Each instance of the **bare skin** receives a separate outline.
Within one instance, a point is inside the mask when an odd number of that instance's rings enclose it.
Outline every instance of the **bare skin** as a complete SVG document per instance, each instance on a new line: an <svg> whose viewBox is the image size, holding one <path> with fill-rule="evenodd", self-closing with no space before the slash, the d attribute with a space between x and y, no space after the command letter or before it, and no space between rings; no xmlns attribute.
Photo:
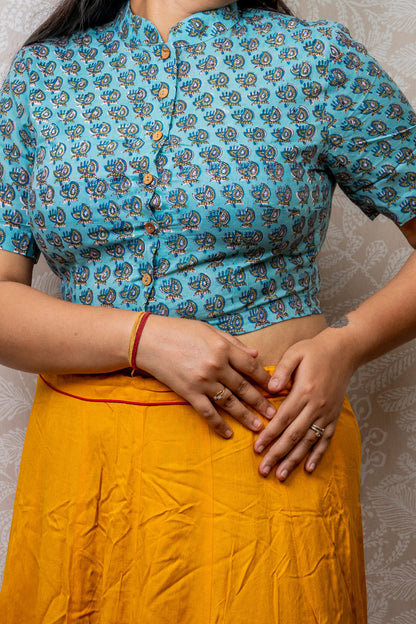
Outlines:
<svg viewBox="0 0 416 624"><path fill-rule="evenodd" d="M259 358L263 366L275 366L289 347L300 340L313 337L328 326L323 315L312 315L306 317L287 320L270 327L266 327L239 337L244 344L258 350L259 354Z"/></svg>
<svg viewBox="0 0 416 624"><path fill-rule="evenodd" d="M243 343L258 350L258 361L265 365L277 365L268 389L272 392L280 391L291 378L294 383L290 394L270 423L260 434L255 444L256 452L266 452L258 470L264 477L277 465L276 477L284 481L292 470L309 455L305 465L307 471L312 472L322 457L334 432L349 379L357 367L416 335L412 325L416 312L416 301L409 300L409 294L413 280L411 267L415 267L416 259L413 255L400 274L398 280L363 304L359 309L348 315L348 323L343 323L341 327L327 328L323 317L317 316L290 320L240 337ZM178 22L195 12L227 5L230 1L218 0L131 0L131 8L133 12L149 20L157 27L164 41L168 40L170 29ZM413 218L402 230L412 246L416 248L416 226ZM309 428L313 423L326 429L318 443L314 432ZM158 375L157 364L154 370ZM227 402L233 398L227 396ZM147 335L152 335L149 328Z"/></svg>
<svg viewBox="0 0 416 624"><path fill-rule="evenodd" d="M313 316L285 321L235 339L203 322L155 316L150 317L142 337L136 363L184 397L219 435L229 437L230 429L211 399L225 387L226 393L218 405L232 417L253 431L260 432L255 444L255 451L265 453L258 470L264 477L275 467L277 477L282 481L306 458L305 469L312 473L323 455L334 432L349 379L358 366L416 336L416 298L414 286L416 254L413 254L399 274L385 287L348 315L341 327L327 328L323 316ZM89 373L115 371L129 366L127 357L129 337L137 313L123 310L85 306L57 300L30 287L33 265L32 260L4 251L0 252L0 363L14 368L35 372L56 372ZM131 0L132 11L154 22L165 41L170 30L177 22L198 11L224 6L230 2L214 0ZM278 411L265 399L257 386L271 393L279 392L291 378L293 383L292 390ZM400 229L416 249L416 218ZM310 427L314 423L326 430L319 442ZM265 428L256 422L255 412L271 420ZM277 365L272 378L264 371L263 365Z"/></svg>
<svg viewBox="0 0 416 624"><path fill-rule="evenodd" d="M229 437L230 428L217 410L211 399L222 388L228 388L220 407L236 420L255 432L262 431L255 442L255 451L267 450L258 470L264 477L276 466L276 476L282 481L306 458L305 470L312 472L323 455L334 432L349 379L357 367L416 336L416 297L413 286L416 263L416 252L391 282L347 316L349 322L338 328L327 328L321 316L315 316L285 321L235 339L199 321L151 316L143 333L137 358L137 365L165 383L189 401L212 429L224 437ZM136 313L124 310L84 306L55 299L30 287L33 264L30 259L0 250L0 364L33 372L58 372L89 373L114 371L128 366L127 356L129 337ZM292 391L277 412L254 386L259 386L271 393L280 391L292 377ZM412 245L416 248L416 218L401 229ZM310 427L314 423L326 429L318 443ZM253 412L268 418L271 422L261 431ZM263 370L263 365L277 365L272 378Z"/></svg>
<svg viewBox="0 0 416 624"><path fill-rule="evenodd" d="M278 480L284 481L295 468L305 460L305 470L313 472L324 454L334 433L350 378L358 367L416 336L416 295L414 289L414 276L416 269L416 253L413 253L402 269L390 283L348 315L348 323L342 323L342 327L326 327L322 317L307 317L284 322L238 337L242 342L257 349L259 359L264 365L277 365L268 386L269 393L279 392L292 380L292 389L276 414L260 433L254 445L255 451L264 455L259 467L260 475L267 476L274 467ZM160 362L153 348L164 319L152 316L141 341L141 353L148 371L160 379ZM416 248L416 219L412 219L402 230L414 248ZM169 340L172 354L180 350L181 344L174 331L166 339L164 357ZM310 427L314 424L326 430L318 441ZM234 398L231 392L226 395L227 402ZM227 387L223 376L216 377ZM220 405L230 412L228 403ZM184 353L184 362L192 353ZM216 430L222 430L219 421ZM216 376L212 369L210 374Z"/></svg>

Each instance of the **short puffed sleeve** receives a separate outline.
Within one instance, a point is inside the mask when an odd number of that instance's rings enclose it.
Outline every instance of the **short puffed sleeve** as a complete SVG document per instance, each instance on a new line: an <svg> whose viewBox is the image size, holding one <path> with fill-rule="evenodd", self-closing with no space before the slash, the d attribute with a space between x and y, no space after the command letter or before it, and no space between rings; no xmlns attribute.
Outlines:
<svg viewBox="0 0 416 624"><path fill-rule="evenodd" d="M29 207L31 185L36 146L33 126L30 121L29 108L29 67L24 48L16 56L0 91L0 249L17 253L37 260L39 256L39 251L29 225L30 212Z"/></svg>
<svg viewBox="0 0 416 624"><path fill-rule="evenodd" d="M328 81L328 93L326 105L327 124L322 137L326 146L325 163L341 188L349 197L371 220L380 214L387 216L400 226L416 216L416 114L404 95L375 59L370 56L363 45L353 40L346 29L337 25L331 51L326 77Z"/></svg>

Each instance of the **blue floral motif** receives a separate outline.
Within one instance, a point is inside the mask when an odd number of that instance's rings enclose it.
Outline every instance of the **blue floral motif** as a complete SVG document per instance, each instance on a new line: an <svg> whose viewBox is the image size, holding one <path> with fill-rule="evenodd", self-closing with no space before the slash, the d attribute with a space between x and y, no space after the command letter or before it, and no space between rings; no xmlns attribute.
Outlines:
<svg viewBox="0 0 416 624"><path fill-rule="evenodd" d="M355 42L341 25L328 21L310 22L268 11L252 10L240 14L236 3L217 10L197 13L175 25L165 43L151 22L132 14L127 2L113 22L74 36L29 46L18 53L0 94L0 248L36 259L43 252L52 270L61 278L63 299L87 305L104 305L203 320L231 333L249 332L282 320L319 313L317 256L327 230L333 191L336 182L371 219L382 213L401 225L416 216L416 115L400 91L360 43Z"/></svg>

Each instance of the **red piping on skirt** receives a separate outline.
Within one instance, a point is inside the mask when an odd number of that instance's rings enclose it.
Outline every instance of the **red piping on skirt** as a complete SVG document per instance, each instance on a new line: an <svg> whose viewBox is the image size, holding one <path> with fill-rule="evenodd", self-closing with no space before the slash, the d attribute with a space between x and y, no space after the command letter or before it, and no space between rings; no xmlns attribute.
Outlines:
<svg viewBox="0 0 416 624"><path fill-rule="evenodd" d="M41 375L39 376L42 380L49 388L58 393L69 397L75 399L87 402L98 403L110 403L143 406L185 405L189 405L189 402L185 401L171 401L149 402L130 401L126 400L116 399L105 399L91 398L79 396L59 389L55 387L49 382ZM273 398L274 395L265 394L265 398Z"/></svg>

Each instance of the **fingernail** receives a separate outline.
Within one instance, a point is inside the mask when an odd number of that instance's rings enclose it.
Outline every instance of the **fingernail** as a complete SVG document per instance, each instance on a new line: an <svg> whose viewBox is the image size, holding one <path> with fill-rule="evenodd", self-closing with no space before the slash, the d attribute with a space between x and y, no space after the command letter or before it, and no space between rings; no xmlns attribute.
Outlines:
<svg viewBox="0 0 416 624"><path fill-rule="evenodd" d="M228 430L225 430L224 434L226 438L231 438L233 434L233 431L230 429L226 429Z"/></svg>
<svg viewBox="0 0 416 624"><path fill-rule="evenodd" d="M264 446L262 445L257 446L257 444L255 447L255 451L259 453L260 453L264 450Z"/></svg>
<svg viewBox="0 0 416 624"><path fill-rule="evenodd" d="M263 467L262 467L261 471L263 475L267 476L270 472L271 468L272 467L267 465Z"/></svg>
<svg viewBox="0 0 416 624"><path fill-rule="evenodd" d="M268 419L272 419L275 415L276 414L276 410L274 407L270 406L271 407L268 407L266 412L266 416Z"/></svg>
<svg viewBox="0 0 416 624"><path fill-rule="evenodd" d="M309 465L308 466L308 471L310 472L314 471L315 467L316 469L316 465L317 464L313 463Z"/></svg>
<svg viewBox="0 0 416 624"><path fill-rule="evenodd" d="M272 378L272 379L269 383L269 388L272 390L277 390L280 388L281 382L278 378Z"/></svg>
<svg viewBox="0 0 416 624"><path fill-rule="evenodd" d="M286 479L288 475L288 471L287 470L283 470L280 474L280 478L283 480L285 480Z"/></svg>
<svg viewBox="0 0 416 624"><path fill-rule="evenodd" d="M260 419L256 418L253 423L253 426L257 429L259 429L263 427L263 423Z"/></svg>

